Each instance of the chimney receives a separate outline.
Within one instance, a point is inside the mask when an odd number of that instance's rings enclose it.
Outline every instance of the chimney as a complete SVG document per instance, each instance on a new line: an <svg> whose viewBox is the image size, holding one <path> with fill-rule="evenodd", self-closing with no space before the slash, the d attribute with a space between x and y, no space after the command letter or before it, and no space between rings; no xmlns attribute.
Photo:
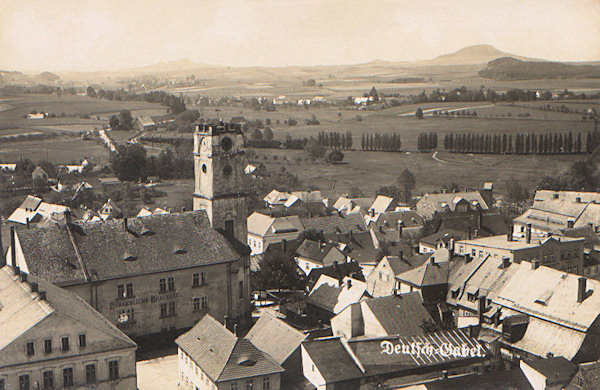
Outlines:
<svg viewBox="0 0 600 390"><path fill-rule="evenodd" d="M477 220L477 225L478 229L481 229L482 223L482 212L480 208L479 210Z"/></svg>
<svg viewBox="0 0 600 390"><path fill-rule="evenodd" d="M478 321L479 325L483 324L484 321L483 321L485 309L485 303L486 297L482 296L478 298Z"/></svg>
<svg viewBox="0 0 600 390"><path fill-rule="evenodd" d="M399 251L399 256L400 260L403 260L403 251Z"/></svg>
<svg viewBox="0 0 600 390"><path fill-rule="evenodd" d="M398 237L401 238L403 233L403 225L402 223L398 223Z"/></svg>
<svg viewBox="0 0 600 390"><path fill-rule="evenodd" d="M20 272L20 276L21 282L22 282L26 283L27 281L27 277L28 277L27 273L26 273L22 271Z"/></svg>
<svg viewBox="0 0 600 390"><path fill-rule="evenodd" d="M531 264L532 264L532 270L535 270L539 268L539 261L538 259L534 259Z"/></svg>
<svg viewBox="0 0 600 390"><path fill-rule="evenodd" d="M228 329L228 325L229 319L227 315L225 315L224 318L224 325L226 329Z"/></svg>
<svg viewBox="0 0 600 390"><path fill-rule="evenodd" d="M16 242L15 234L15 230L14 226L11 226L10 229L11 249L11 264L14 268L15 267L17 266L16 259L16 245L15 240Z"/></svg>
<svg viewBox="0 0 600 390"><path fill-rule="evenodd" d="M502 268L505 269L509 267L511 262L509 257L503 257L502 260Z"/></svg>
<svg viewBox="0 0 600 390"><path fill-rule="evenodd" d="M578 279L578 285L577 298L577 302L580 303L584 301L586 297L586 284L587 280L585 277L581 277L579 278Z"/></svg>
<svg viewBox="0 0 600 390"><path fill-rule="evenodd" d="M375 213L375 211L372 207L369 211L371 217L374 217Z"/></svg>
<svg viewBox="0 0 600 390"><path fill-rule="evenodd" d="M123 219L124 229L127 231L129 231L128 224L128 218L126 217L124 218Z"/></svg>
<svg viewBox="0 0 600 390"><path fill-rule="evenodd" d="M185 213L186 211L186 207L182 207L182 212Z"/></svg>
<svg viewBox="0 0 600 390"><path fill-rule="evenodd" d="M26 219L26 228L29 229L30 227L30 221L28 217Z"/></svg>
<svg viewBox="0 0 600 390"><path fill-rule="evenodd" d="M286 252L287 248L287 240L283 239L282 242L282 249L284 253Z"/></svg>
<svg viewBox="0 0 600 390"><path fill-rule="evenodd" d="M435 263L435 258L436 257L432 256L430 258L430 264L434 265Z"/></svg>
<svg viewBox="0 0 600 390"><path fill-rule="evenodd" d="M34 282L30 283L30 289L32 293L34 293L38 292L38 283Z"/></svg>
<svg viewBox="0 0 600 390"><path fill-rule="evenodd" d="M468 232L468 240L471 240L472 238L472 233L471 228L469 225Z"/></svg>
<svg viewBox="0 0 600 390"><path fill-rule="evenodd" d="M68 209L64 212L66 224L69 226L72 224L72 216L71 211L72 210Z"/></svg>
<svg viewBox="0 0 600 390"><path fill-rule="evenodd" d="M349 238L351 242L353 239L353 230L350 230L349 233Z"/></svg>
<svg viewBox="0 0 600 390"><path fill-rule="evenodd" d="M465 257L465 263L467 263L467 264L471 262L472 259L470 254L466 254Z"/></svg>
<svg viewBox="0 0 600 390"><path fill-rule="evenodd" d="M514 228L514 227L515 226L511 225L507 234L507 241L510 242L513 240Z"/></svg>
<svg viewBox="0 0 600 390"><path fill-rule="evenodd" d="M233 331L234 335L237 336L237 329L238 325L236 324L234 324Z"/></svg>
<svg viewBox="0 0 600 390"><path fill-rule="evenodd" d="M46 295L46 291L39 291L39 296L40 300L45 300L47 299Z"/></svg>
<svg viewBox="0 0 600 390"><path fill-rule="evenodd" d="M353 280L349 279L347 281L347 287L349 290L352 286L352 281Z"/></svg>
<svg viewBox="0 0 600 390"><path fill-rule="evenodd" d="M573 228L574 226L574 221L572 220L568 220L567 223L567 228Z"/></svg>
<svg viewBox="0 0 600 390"><path fill-rule="evenodd" d="M576 203L581 203L581 197L576 197Z"/></svg>
<svg viewBox="0 0 600 390"><path fill-rule="evenodd" d="M526 241L529 245L531 242L531 232L532 224L530 223L527 224L526 233Z"/></svg>

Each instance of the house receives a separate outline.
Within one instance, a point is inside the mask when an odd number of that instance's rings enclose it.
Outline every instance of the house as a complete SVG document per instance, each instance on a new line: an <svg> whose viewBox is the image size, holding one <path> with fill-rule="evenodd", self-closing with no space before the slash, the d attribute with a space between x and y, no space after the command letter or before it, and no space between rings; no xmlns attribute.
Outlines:
<svg viewBox="0 0 600 390"><path fill-rule="evenodd" d="M246 175L250 175L254 174L257 169L257 167L251 164L247 164L244 170L244 172Z"/></svg>
<svg viewBox="0 0 600 390"><path fill-rule="evenodd" d="M355 233L351 230L348 234L336 233L329 233L323 234L327 241L333 244L345 255L348 262L353 261L358 263L364 275L368 275L383 256L380 245L371 232L367 232Z"/></svg>
<svg viewBox="0 0 600 390"><path fill-rule="evenodd" d="M302 343L303 368L305 377L318 389L367 389L381 387L397 388L431 382L432 378L453 375L463 375L471 373L475 370L482 370L482 366L487 358L487 352L479 342L462 329L448 331L440 331L422 335L404 337L394 336L379 338L357 338L349 341L341 337L331 337L308 340ZM416 353L416 346L426 347L427 353ZM465 353L448 354L444 351L456 349Z"/></svg>
<svg viewBox="0 0 600 390"><path fill-rule="evenodd" d="M335 214L333 215L309 218L299 218L305 230L313 230L327 234L334 233L347 234L351 231L355 233L365 232L368 231L364 220L362 216L358 214L340 215Z"/></svg>
<svg viewBox="0 0 600 390"><path fill-rule="evenodd" d="M381 297L395 294L397 290L396 276L404 272L422 265L427 259L429 255L411 256L402 254L401 256L384 256L370 274L366 277L367 289L368 293L374 297Z"/></svg>
<svg viewBox="0 0 600 390"><path fill-rule="evenodd" d="M534 195L534 203L541 202L549 200L560 200L572 203L600 203L600 192L588 192L566 191L541 190L537 190Z"/></svg>
<svg viewBox="0 0 600 390"><path fill-rule="evenodd" d="M400 293L406 293L416 291L420 292L426 304L434 303L435 304L445 301L447 291L450 268L451 253L445 249L439 249L434 254L429 257L427 261L420 266L416 268L402 272L396 276L396 290Z"/></svg>
<svg viewBox="0 0 600 390"><path fill-rule="evenodd" d="M8 221L16 224L29 226L38 223L44 219L48 219L57 214L64 214L70 211L69 207L61 205L59 205L43 202L42 199L31 195L28 195L19 207L9 216Z"/></svg>
<svg viewBox="0 0 600 390"><path fill-rule="evenodd" d="M561 356L560 357L538 358L520 361L520 367L530 383L534 390L539 390L564 389L572 380L578 370L578 365L569 361Z"/></svg>
<svg viewBox="0 0 600 390"><path fill-rule="evenodd" d="M471 191L447 193L427 193L417 202L416 209L417 213L426 219L431 219L435 213L441 214L450 213L465 213L482 211L487 212L491 207L485 200L480 191Z"/></svg>
<svg viewBox="0 0 600 390"><path fill-rule="evenodd" d="M348 214L366 213L374 201L374 198L349 198L344 196L340 196L332 206L335 211L339 213Z"/></svg>
<svg viewBox="0 0 600 390"><path fill-rule="evenodd" d="M423 254L426 253L430 253L434 252L438 249L443 248L449 249L453 249L455 241L463 240L467 238L467 233L450 229L440 229L437 233L424 237L419 240L419 253Z"/></svg>
<svg viewBox="0 0 600 390"><path fill-rule="evenodd" d="M12 172L16 170L17 164L15 163L2 163L4 164L0 164L0 170L6 172Z"/></svg>
<svg viewBox="0 0 600 390"><path fill-rule="evenodd" d="M305 239L300 245L297 250L295 258L298 268L304 272L307 275L315 268L329 267L335 264L340 264L346 262L346 257L334 244Z"/></svg>
<svg viewBox="0 0 600 390"><path fill-rule="evenodd" d="M163 209L158 207L151 211L151 210L145 207L142 207L136 216L137 217L144 217L152 215L158 215L169 214L169 211Z"/></svg>
<svg viewBox="0 0 600 390"><path fill-rule="evenodd" d="M134 128L138 131L145 131L156 130L157 126L154 120L149 116L141 116L137 117L134 124Z"/></svg>
<svg viewBox="0 0 600 390"><path fill-rule="evenodd" d="M308 275L308 287L312 288L316 282L317 282L321 275L326 275L339 281L343 280L344 277L348 277L364 282L365 278L360 266L355 260L343 263L335 263L332 265L324 267L313 268Z"/></svg>
<svg viewBox="0 0 600 390"><path fill-rule="evenodd" d="M43 119L47 117L48 117L48 113L44 112L32 112L27 115L28 120L29 119Z"/></svg>
<svg viewBox="0 0 600 390"><path fill-rule="evenodd" d="M530 261L537 260L544 265L572 273L583 274L583 252L584 238L577 238L554 236L534 238L530 232L524 238L514 239L510 233L506 235L478 238L467 240L455 241L454 250L457 255L469 255L473 258L491 256L495 258L504 259L518 263L524 260Z"/></svg>
<svg viewBox="0 0 600 390"><path fill-rule="evenodd" d="M237 389L270 389L277 390L281 388L280 381L281 375L284 370L270 355L262 351L246 338L239 338L211 316L206 313L192 329L178 337L175 341L178 347L179 387L194 389L198 388L226 390Z"/></svg>
<svg viewBox="0 0 600 390"><path fill-rule="evenodd" d="M424 224L424 220L420 215L413 211L388 211L376 214L374 216L368 215L365 216L365 220L368 228L373 229L386 236L386 241L395 242L399 241L404 237L416 236L420 234Z"/></svg>
<svg viewBox="0 0 600 390"><path fill-rule="evenodd" d="M5 266L0 269L0 362L0 389L104 388L133 390L137 388L135 357L136 344L81 298L43 279L27 274L13 266Z"/></svg>
<svg viewBox="0 0 600 390"><path fill-rule="evenodd" d="M255 212L247 218L247 224L248 234L247 243L252 251L252 255L262 254L271 244L286 241L291 241L297 239L300 233L305 230L298 216L278 217L273 217L257 212Z"/></svg>
<svg viewBox="0 0 600 390"><path fill-rule="evenodd" d="M467 263L456 264L460 269L467 267L464 271L451 270L448 305L455 306L455 301L463 301L458 305L465 307L465 301L476 302L479 322L488 333L487 341L490 345L497 344L495 348L505 360L542 358L563 356L567 360L578 363L600 359L600 294L596 293L600 287L600 282L540 265L537 261L531 262L524 261L519 264L504 262L489 256L485 260L475 259Z"/></svg>
<svg viewBox="0 0 600 390"><path fill-rule="evenodd" d="M499 213L491 212L482 212L480 209L478 213L448 213L440 214L441 220L440 230L445 229L450 229L467 233L474 237L485 237L506 234L510 231L510 227L513 221L508 221L504 216Z"/></svg>
<svg viewBox="0 0 600 390"><path fill-rule="evenodd" d="M48 175L45 171L41 166L37 166L32 173L32 178L34 183L39 182L37 183L47 184L49 179Z"/></svg>
<svg viewBox="0 0 600 390"><path fill-rule="evenodd" d="M249 321L249 253L212 227L205 211L153 215L148 217L67 225L50 229L34 228L15 232L15 245L9 249L8 257L27 273L42 277L78 295L128 335L137 338L189 328L207 312L220 320L227 316L232 321L243 323Z"/></svg>
<svg viewBox="0 0 600 390"><path fill-rule="evenodd" d="M344 277L342 281L325 275L321 275L311 290L307 298L307 316L316 322L329 323L331 318L339 313L348 306L361 300L370 297L366 291L366 283L360 281L349 277Z"/></svg>
<svg viewBox="0 0 600 390"><path fill-rule="evenodd" d="M267 207L282 206L288 201L292 194L285 192L281 192L275 189L274 189L263 198L267 206Z"/></svg>
<svg viewBox="0 0 600 390"><path fill-rule="evenodd" d="M273 104L276 105L288 104L289 102L289 101L286 96L282 95L275 98L273 100Z"/></svg>
<svg viewBox="0 0 600 390"><path fill-rule="evenodd" d="M348 340L357 337L373 338L397 335L403 336L411 336L424 335L428 329L428 325L434 324L434 320L424 307L422 298L418 292L401 294L362 300L362 301L351 304L331 319L331 325L334 336L340 336Z"/></svg>
<svg viewBox="0 0 600 390"><path fill-rule="evenodd" d="M68 174L75 173L82 174L84 170L89 164L88 160L84 159L80 164L62 165L58 166L59 171Z"/></svg>
<svg viewBox="0 0 600 390"><path fill-rule="evenodd" d="M584 203L581 197L576 197L574 202L565 199L555 198L541 201L535 200L533 205L521 215L513 220L515 238L525 236L528 225L534 235L540 235L552 232L557 229L576 228L587 226L591 227L597 233L600 229L600 203L595 203L595 199L591 202Z"/></svg>
<svg viewBox="0 0 600 390"><path fill-rule="evenodd" d="M292 380L302 376L302 361L300 344L307 338L307 334L303 333L292 327L285 322L268 312L263 312L257 321L245 336L254 346L274 359L276 363L282 366L285 370L284 377L288 377Z"/></svg>
<svg viewBox="0 0 600 390"><path fill-rule="evenodd" d="M378 195L368 210L368 213L372 216L388 211L395 211L398 202L393 198L381 195Z"/></svg>
<svg viewBox="0 0 600 390"><path fill-rule="evenodd" d="M98 215L104 220L113 219L122 217L122 213L120 208L116 205L116 203L109 198L106 203L102 206L98 212Z"/></svg>

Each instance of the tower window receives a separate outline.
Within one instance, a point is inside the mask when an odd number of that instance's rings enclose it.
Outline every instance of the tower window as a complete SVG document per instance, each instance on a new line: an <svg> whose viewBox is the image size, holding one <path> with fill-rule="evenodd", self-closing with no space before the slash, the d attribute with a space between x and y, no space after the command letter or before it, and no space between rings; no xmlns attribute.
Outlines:
<svg viewBox="0 0 600 390"><path fill-rule="evenodd" d="M228 235L229 237L233 237L234 235L234 221L232 220L227 220L224 222L225 234Z"/></svg>
<svg viewBox="0 0 600 390"><path fill-rule="evenodd" d="M206 164L203 164L201 170L202 168L202 172L204 173L207 173L207 168Z"/></svg>
<svg viewBox="0 0 600 390"><path fill-rule="evenodd" d="M223 175L226 176L230 176L232 173L232 167L229 165L225 165L225 167L223 169Z"/></svg>

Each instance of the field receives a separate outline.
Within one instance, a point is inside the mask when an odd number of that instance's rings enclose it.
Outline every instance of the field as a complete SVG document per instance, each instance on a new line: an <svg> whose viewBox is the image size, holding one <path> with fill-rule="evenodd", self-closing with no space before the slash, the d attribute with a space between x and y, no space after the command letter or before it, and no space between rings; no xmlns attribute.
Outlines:
<svg viewBox="0 0 600 390"><path fill-rule="evenodd" d="M255 163L263 163L269 171L278 172L283 165L288 171L297 175L305 185L317 186L329 196L336 197L351 190L356 186L367 196L372 196L379 187L394 184L399 173L408 168L416 177L417 187L415 192L436 191L455 183L461 187L479 188L484 182L492 181L496 192L504 193L507 180L515 180L529 190L534 190L541 177L564 170L571 165L576 156L501 155L472 155L438 152L435 160L432 153L403 153L344 151L344 163L335 165L306 162L306 155L303 151L257 150L257 157ZM295 159L302 156L303 161L299 163ZM263 158L265 154L269 156L267 161ZM278 155L277 160L272 159L274 155Z"/></svg>
<svg viewBox="0 0 600 390"><path fill-rule="evenodd" d="M108 163L109 153L103 146L93 141L84 141L78 137L66 136L59 136L48 140L26 141L2 144L0 146L0 162L15 162L22 158L25 159L30 159L34 161L47 160L57 164L77 163L86 158L97 165L103 165Z"/></svg>

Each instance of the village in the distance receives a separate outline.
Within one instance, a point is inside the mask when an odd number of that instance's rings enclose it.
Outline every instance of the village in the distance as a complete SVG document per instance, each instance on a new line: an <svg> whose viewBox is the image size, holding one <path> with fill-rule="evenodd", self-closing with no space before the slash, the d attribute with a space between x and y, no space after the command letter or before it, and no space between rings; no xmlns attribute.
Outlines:
<svg viewBox="0 0 600 390"><path fill-rule="evenodd" d="M483 389L600 390L600 61L558 62L512 54L483 43L426 60L399 62L380 60L350 65L246 66L208 65L187 60L102 72L0 70L0 390L98 389L283 390Z"/></svg>

